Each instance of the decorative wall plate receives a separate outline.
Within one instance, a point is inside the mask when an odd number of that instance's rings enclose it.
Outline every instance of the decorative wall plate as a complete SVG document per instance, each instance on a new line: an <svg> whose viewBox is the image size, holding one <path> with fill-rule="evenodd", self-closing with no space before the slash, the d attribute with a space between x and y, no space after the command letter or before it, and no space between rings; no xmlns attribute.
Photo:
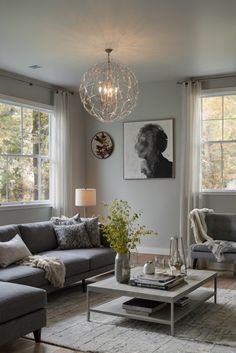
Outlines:
<svg viewBox="0 0 236 353"><path fill-rule="evenodd" d="M96 158L103 159L109 158L113 151L114 145L113 141L111 137L107 132L102 131L97 133L93 136L93 137L91 141L91 148L93 153Z"/></svg>

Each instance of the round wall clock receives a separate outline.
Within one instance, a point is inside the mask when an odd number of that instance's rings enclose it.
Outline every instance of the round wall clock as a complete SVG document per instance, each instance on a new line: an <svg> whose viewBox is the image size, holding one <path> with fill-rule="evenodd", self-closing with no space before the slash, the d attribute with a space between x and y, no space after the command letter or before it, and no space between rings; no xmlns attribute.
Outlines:
<svg viewBox="0 0 236 353"><path fill-rule="evenodd" d="M93 137L91 141L91 148L93 153L96 158L103 159L109 158L113 151L114 145L113 141L111 137L107 132L102 131L97 133L93 136Z"/></svg>

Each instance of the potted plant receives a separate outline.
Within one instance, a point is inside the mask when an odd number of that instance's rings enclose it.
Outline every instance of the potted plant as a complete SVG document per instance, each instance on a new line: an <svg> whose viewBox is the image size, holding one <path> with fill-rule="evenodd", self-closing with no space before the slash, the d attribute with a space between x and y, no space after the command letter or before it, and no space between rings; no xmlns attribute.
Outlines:
<svg viewBox="0 0 236 353"><path fill-rule="evenodd" d="M130 276L130 269L129 262L130 250L135 249L137 244L139 244L142 236L151 235L157 235L157 233L150 230L144 225L140 225L138 221L141 216L141 213L133 212L127 201L114 199L111 204L104 204L104 206L108 208L108 217L102 217L102 223L101 227L103 234L107 239L110 245L117 253L115 261L115 270L116 280L121 283L128 283Z"/></svg>

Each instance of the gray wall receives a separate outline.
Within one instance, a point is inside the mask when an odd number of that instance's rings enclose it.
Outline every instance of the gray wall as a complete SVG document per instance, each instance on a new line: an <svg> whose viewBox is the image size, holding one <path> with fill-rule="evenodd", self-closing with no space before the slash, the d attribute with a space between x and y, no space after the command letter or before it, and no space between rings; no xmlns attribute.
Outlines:
<svg viewBox="0 0 236 353"><path fill-rule="evenodd" d="M85 166L84 121L81 110L80 99L78 93L70 96L71 105L70 108L70 113L72 120L72 151L71 151L73 160L72 177L72 186L71 186L73 193L75 188L79 186L84 186L85 180ZM48 87L47 89L36 85L31 85L15 80L14 77L19 78L24 78L18 75L9 74L9 76L13 76L13 78L9 78L1 76L2 71L0 71L0 94L2 94L10 96L29 100L45 104L52 105L53 103L53 87L45 83L32 80L29 81ZM48 205L43 207L41 206L26 207L22 206L14 207L0 207L0 225L15 223L21 223L38 221L42 221L50 219L52 212L52 208ZM74 212L79 211L74 208Z"/></svg>
<svg viewBox="0 0 236 353"><path fill-rule="evenodd" d="M87 187L97 187L97 207L89 210L90 214L104 214L105 211L101 202L109 202L116 198L128 200L135 210L143 210L143 221L146 225L159 233L158 237L146 237L142 239L140 251L151 253L168 253L170 236L179 236L179 206L180 172L179 168L180 164L180 144L185 142L181 140L181 86L176 84L176 82L161 82L157 83L140 84L140 93L137 106L131 116L125 121L148 120L161 119L171 117L175 118L175 127L176 175L175 179L123 180L123 123L119 122L110 124L102 124L98 122L92 117L85 113L86 117L87 162L86 168L87 176ZM114 153L106 160L99 160L94 157L91 152L90 143L91 139L95 133L102 130L106 130L113 137L115 144ZM236 195L227 195L204 195L202 206L212 208L217 212L236 212ZM204 82L203 88L212 88L232 86L236 87L235 79L231 80L215 80Z"/></svg>
<svg viewBox="0 0 236 353"><path fill-rule="evenodd" d="M103 202L109 202L116 198L126 199L132 205L134 209L143 211L143 221L146 225L159 233L158 237L147 237L143 239L141 245L143 251L153 253L164 253L168 252L170 236L178 235L179 227L179 172L181 133L180 117L181 113L181 87L174 82L161 82L157 83L140 84L140 92L137 106L131 116L125 121L136 121L161 119L171 117L175 118L175 147L176 175L175 179L123 180L123 122L108 124L99 123L92 117L87 114L81 106L78 93L71 97L72 135L72 156L73 160L72 181L72 190L79 187L97 187L97 207L87 209L89 214L104 214ZM33 86L11 79L0 76L0 93L46 104L53 104L53 95L51 90L33 85ZM28 208L18 207L19 208L0 209L0 224L19 223L48 220L51 216L51 208L46 206ZM114 140L115 146L113 154L106 160L98 160L92 154L90 146L91 139L95 133L102 130L109 132ZM203 206L213 208L218 212L236 212L236 195L205 195L203 199ZM235 80L215 80L211 82L204 83L204 87L209 88L224 87L228 85L236 87ZM74 213L81 210L74 207Z"/></svg>
<svg viewBox="0 0 236 353"><path fill-rule="evenodd" d="M87 174L87 187L96 187L97 191L97 207L90 210L90 213L95 213L104 214L104 209L101 202L109 202L115 198L127 200L134 209L143 211L143 223L160 234L156 237L146 237L141 240L142 251L155 253L160 252L164 253L168 252L169 244L169 240L171 236L178 236L179 226L179 186L180 182L179 178L180 140L181 92L181 87L174 82L162 82L158 83L150 83L140 85L139 90L140 92L137 106L131 116L126 121L131 121L153 120L167 118L175 118L175 146L176 168L176 177L172 179L123 180L123 122L118 122L103 124L98 122L87 114L86 118L87 162L86 168ZM91 139L95 133L104 130L111 134L115 144L114 151L110 158L103 160L96 159L92 154L90 146Z"/></svg>
<svg viewBox="0 0 236 353"><path fill-rule="evenodd" d="M45 221L50 219L52 211L52 208L49 206L36 206L32 207L26 206L27 207L22 206L19 206L15 207L10 207L2 209L0 209L0 225L13 224L29 223L37 221Z"/></svg>

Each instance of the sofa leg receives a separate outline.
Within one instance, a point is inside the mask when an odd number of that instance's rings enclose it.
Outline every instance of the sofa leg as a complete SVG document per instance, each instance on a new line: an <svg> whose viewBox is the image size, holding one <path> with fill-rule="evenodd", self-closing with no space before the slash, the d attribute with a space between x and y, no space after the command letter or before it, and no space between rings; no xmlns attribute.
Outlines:
<svg viewBox="0 0 236 353"><path fill-rule="evenodd" d="M82 289L85 294L86 291L86 282L84 278L82 281Z"/></svg>
<svg viewBox="0 0 236 353"><path fill-rule="evenodd" d="M40 342L41 340L41 329L40 329L33 331L33 335L34 335L35 342Z"/></svg>
<svg viewBox="0 0 236 353"><path fill-rule="evenodd" d="M196 257L193 261L193 269L196 269L198 259Z"/></svg>

